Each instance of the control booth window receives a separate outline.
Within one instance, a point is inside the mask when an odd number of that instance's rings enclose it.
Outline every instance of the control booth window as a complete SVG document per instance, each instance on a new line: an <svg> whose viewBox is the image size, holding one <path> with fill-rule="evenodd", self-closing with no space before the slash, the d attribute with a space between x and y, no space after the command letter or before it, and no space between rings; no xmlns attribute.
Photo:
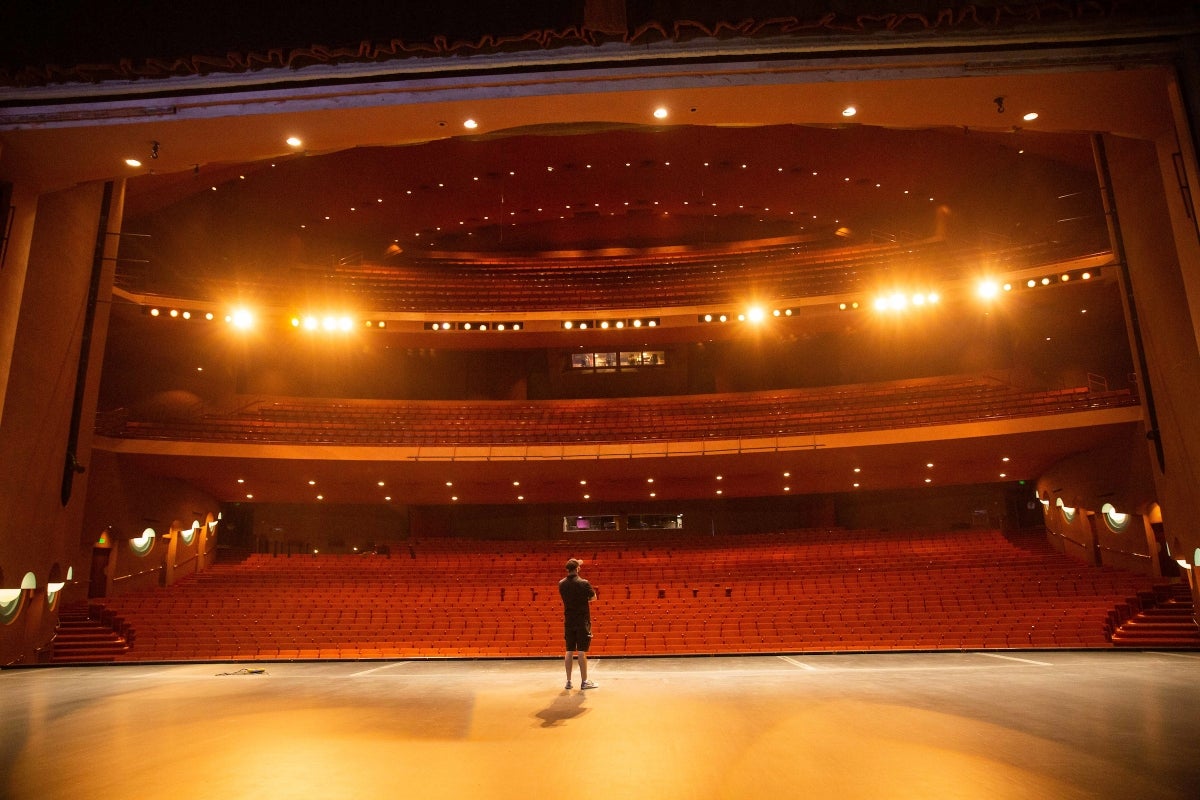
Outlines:
<svg viewBox="0 0 1200 800"><path fill-rule="evenodd" d="M666 364L665 351L622 351L618 352L592 352L572 354L570 369L595 372L609 372L659 367Z"/></svg>
<svg viewBox="0 0 1200 800"><path fill-rule="evenodd" d="M616 530L618 526L618 517L614 515L594 515L590 516L568 516L563 518L563 532L589 531L601 531Z"/></svg>
<svg viewBox="0 0 1200 800"><path fill-rule="evenodd" d="M683 528L682 514L673 515L657 514L642 514L638 515L628 515L627 520L627 529L632 530L679 530Z"/></svg>

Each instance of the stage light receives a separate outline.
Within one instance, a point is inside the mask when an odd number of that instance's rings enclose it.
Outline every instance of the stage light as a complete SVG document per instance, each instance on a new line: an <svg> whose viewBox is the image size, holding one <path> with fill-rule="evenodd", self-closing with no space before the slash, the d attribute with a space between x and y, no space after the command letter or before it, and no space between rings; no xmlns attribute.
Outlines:
<svg viewBox="0 0 1200 800"><path fill-rule="evenodd" d="M983 280L978 283L976 289L977 295L981 298L987 300L995 298L999 292L999 286L994 280Z"/></svg>
<svg viewBox="0 0 1200 800"><path fill-rule="evenodd" d="M247 330L254 326L254 315L248 309L236 309L232 312L231 321L234 327L243 330Z"/></svg>
<svg viewBox="0 0 1200 800"><path fill-rule="evenodd" d="M293 148L300 147L302 143L302 140L295 136L291 136L286 139L286 143Z"/></svg>
<svg viewBox="0 0 1200 800"><path fill-rule="evenodd" d="M135 158L127 158L123 161L126 165L132 168L137 168L142 166L142 162Z"/></svg>
<svg viewBox="0 0 1200 800"><path fill-rule="evenodd" d="M750 322L757 324L762 322L765 318L765 312L761 307L755 306L747 310L747 317Z"/></svg>

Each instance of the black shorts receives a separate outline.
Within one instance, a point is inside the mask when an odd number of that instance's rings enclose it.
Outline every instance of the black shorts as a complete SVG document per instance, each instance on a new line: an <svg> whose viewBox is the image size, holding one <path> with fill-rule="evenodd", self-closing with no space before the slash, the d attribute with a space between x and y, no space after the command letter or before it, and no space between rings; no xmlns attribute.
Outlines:
<svg viewBox="0 0 1200 800"><path fill-rule="evenodd" d="M576 651L586 653L589 649L592 637L590 621L566 621L564 627L565 645L568 652Z"/></svg>

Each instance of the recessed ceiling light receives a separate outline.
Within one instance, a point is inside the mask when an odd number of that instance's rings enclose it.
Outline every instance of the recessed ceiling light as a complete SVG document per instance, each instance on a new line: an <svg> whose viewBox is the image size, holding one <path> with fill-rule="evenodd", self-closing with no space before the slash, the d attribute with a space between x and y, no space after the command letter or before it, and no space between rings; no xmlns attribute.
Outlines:
<svg viewBox="0 0 1200 800"><path fill-rule="evenodd" d="M291 136L286 139L286 143L292 147L298 147L302 145L302 140L295 136Z"/></svg>
<svg viewBox="0 0 1200 800"><path fill-rule="evenodd" d="M133 158L127 158L123 161L127 166L135 168L143 166L140 160Z"/></svg>
<svg viewBox="0 0 1200 800"><path fill-rule="evenodd" d="M658 107L653 111L653 116L658 119L664 119L668 116L668 112L667 108L663 107Z"/></svg>
<svg viewBox="0 0 1200 800"><path fill-rule="evenodd" d="M1036 112L1029 112L1023 115L1023 119L1026 121L1031 121L1036 120L1040 115Z"/></svg>
<svg viewBox="0 0 1200 800"><path fill-rule="evenodd" d="M853 106L847 106L841 112L844 117L852 117L856 115L857 109Z"/></svg>
<svg viewBox="0 0 1200 800"><path fill-rule="evenodd" d="M478 127L478 123L473 119L468 119L464 121L463 126L468 129L475 129Z"/></svg>

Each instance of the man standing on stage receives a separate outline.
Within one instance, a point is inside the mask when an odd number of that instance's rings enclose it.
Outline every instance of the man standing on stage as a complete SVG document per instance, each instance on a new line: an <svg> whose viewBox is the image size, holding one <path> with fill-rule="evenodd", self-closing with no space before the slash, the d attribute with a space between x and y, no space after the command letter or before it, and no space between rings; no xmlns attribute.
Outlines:
<svg viewBox="0 0 1200 800"><path fill-rule="evenodd" d="M573 655L577 655L579 661L581 678L580 689L595 689L597 684L587 679L587 654L592 638L589 603L597 598L597 593L590 583L579 576L579 570L582 565L582 560L571 558L566 563L567 576L559 581L559 591L563 602L564 616L566 690L572 689Z"/></svg>

